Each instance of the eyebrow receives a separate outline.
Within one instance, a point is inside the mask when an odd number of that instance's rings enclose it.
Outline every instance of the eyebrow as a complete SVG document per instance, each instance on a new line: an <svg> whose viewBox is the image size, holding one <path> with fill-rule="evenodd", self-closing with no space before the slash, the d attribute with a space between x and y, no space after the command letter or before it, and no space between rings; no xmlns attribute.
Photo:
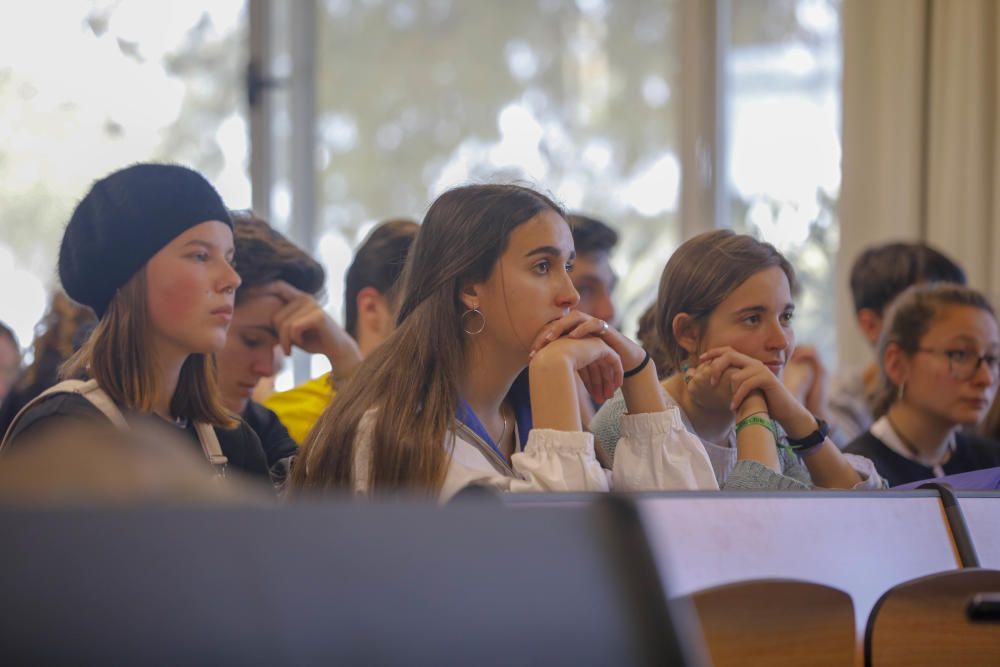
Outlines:
<svg viewBox="0 0 1000 667"><path fill-rule="evenodd" d="M949 343L967 343L975 345L979 345L979 341L975 338L966 334L959 334L949 339ZM985 342L984 348L988 351L991 350L995 350L1000 347L1000 342L995 341Z"/></svg>
<svg viewBox="0 0 1000 667"><path fill-rule="evenodd" d="M246 324L241 328L247 329L251 329L260 330L271 335L276 338L278 338L277 330L272 327L266 325Z"/></svg>
<svg viewBox="0 0 1000 667"><path fill-rule="evenodd" d="M532 250L525 254L525 257L529 257L537 255L544 255L561 256L562 252L559 248L549 245L544 246L540 246ZM572 260L576 258L576 252L574 248L569 254L568 259Z"/></svg>
<svg viewBox="0 0 1000 667"><path fill-rule="evenodd" d="M762 305L755 305L739 309L734 315L757 314L767 312L768 308ZM795 311L795 304L790 302L783 307L782 312L791 310Z"/></svg>
<svg viewBox="0 0 1000 667"><path fill-rule="evenodd" d="M193 245L200 246L208 250L218 250L218 246L210 242L199 239L193 239L186 242L184 247L192 246ZM235 247L228 247L224 253L225 255L230 257L235 255Z"/></svg>

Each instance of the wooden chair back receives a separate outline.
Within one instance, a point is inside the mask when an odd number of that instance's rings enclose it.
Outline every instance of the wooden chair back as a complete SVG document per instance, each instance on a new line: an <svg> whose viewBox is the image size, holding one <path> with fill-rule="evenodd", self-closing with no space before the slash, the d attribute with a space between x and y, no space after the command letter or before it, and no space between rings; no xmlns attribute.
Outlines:
<svg viewBox="0 0 1000 667"><path fill-rule="evenodd" d="M850 596L843 591L825 585L801 581L776 579L750 581L723 585L697 592L690 596L697 613L711 660L716 667L746 667L784 665L802 665L840 667L852 664L855 658L856 644L854 610Z"/></svg>
<svg viewBox="0 0 1000 667"><path fill-rule="evenodd" d="M976 593L1000 593L1000 570L968 568L924 577L897 585L885 593L875 605L868 623L865 640L865 663L874 667L935 665L994 666L1000 663L1000 621L972 621L967 613L970 602Z"/></svg>

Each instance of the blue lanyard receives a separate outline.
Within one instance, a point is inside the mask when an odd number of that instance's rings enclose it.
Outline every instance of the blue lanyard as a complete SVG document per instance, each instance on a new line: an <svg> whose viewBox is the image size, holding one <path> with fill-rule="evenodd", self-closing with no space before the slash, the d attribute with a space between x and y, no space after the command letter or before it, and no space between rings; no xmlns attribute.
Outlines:
<svg viewBox="0 0 1000 667"><path fill-rule="evenodd" d="M525 448L532 425L532 421L527 369L513 383L507 397L514 410L514 420L517 427L515 431L518 437L518 444L521 451ZM464 397L460 397L456 415L456 419L467 426L494 450L501 458L505 458L497 445L487 431Z"/></svg>

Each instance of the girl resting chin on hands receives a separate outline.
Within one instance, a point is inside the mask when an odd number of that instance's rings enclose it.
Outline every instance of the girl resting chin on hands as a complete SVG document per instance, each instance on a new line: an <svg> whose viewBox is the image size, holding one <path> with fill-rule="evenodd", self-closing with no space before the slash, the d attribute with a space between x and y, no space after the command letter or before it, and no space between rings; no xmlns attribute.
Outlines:
<svg viewBox="0 0 1000 667"><path fill-rule="evenodd" d="M883 488L884 481L867 458L842 454L829 438L827 425L808 411L785 386L780 378L794 347L793 320L795 281L794 269L773 246L727 230L703 233L682 244L669 260L662 275L655 312L655 324L659 345L672 371L658 388L666 404L678 406L688 428L699 437L721 487L742 489ZM589 428L615 457L620 441L619 420L630 409L623 396L616 396L600 410Z"/></svg>
<svg viewBox="0 0 1000 667"><path fill-rule="evenodd" d="M570 279L575 252L570 229L558 204L531 189L510 185L477 185L457 188L442 194L429 209L414 243L404 274L398 326L390 338L359 366L350 381L311 432L293 470L293 486L299 489L347 488L369 493L410 489L447 499L469 485L483 485L506 491L581 491L718 488L708 458L696 438L684 429L678 410L667 406L657 388L656 369L641 348L602 321L572 310L579 297ZM602 466L595 454L593 436L581 429L577 377L599 401L620 389L631 414L622 420L619 456L612 471Z"/></svg>

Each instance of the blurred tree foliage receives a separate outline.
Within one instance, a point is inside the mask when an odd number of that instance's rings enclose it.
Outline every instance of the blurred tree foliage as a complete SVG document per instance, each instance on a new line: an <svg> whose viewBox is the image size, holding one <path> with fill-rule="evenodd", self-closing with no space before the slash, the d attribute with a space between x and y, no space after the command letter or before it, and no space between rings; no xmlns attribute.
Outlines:
<svg viewBox="0 0 1000 667"><path fill-rule="evenodd" d="M421 216L430 201L446 187L471 180L524 180L552 192L568 206L603 218L622 232L621 252L634 265L645 266L640 286L625 275L621 291L624 302L649 298L649 286L676 242L676 198L679 180L676 158L677 113L673 98L678 72L676 3L659 0L606 1L537 0L473 3L426 0L371 2L327 1L320 29L319 96L323 225L353 239L364 223L396 215Z"/></svg>
<svg viewBox="0 0 1000 667"><path fill-rule="evenodd" d="M168 48L161 58L150 58L144 44L115 34L115 14L138 0L108 3L80 2L62 4L59 11L42 17L48 26L58 21L58 29L37 31L41 51L66 54L66 59L51 59L44 70L21 59L0 64L0 197L0 238L35 276L54 283L54 269L61 232L73 208L95 179L135 161L158 160L182 162L200 169L211 179L221 171L225 159L215 135L225 118L241 112L242 77L246 59L245 26L222 33L213 28L210 11L206 8L185 32L183 41ZM151 127L148 117L162 117L162 110L154 107L165 82L181 95L176 115L163 126ZM103 92L116 89L128 94L125 107ZM49 32L72 36L61 43L53 35L44 43ZM81 73L82 62L101 64Z"/></svg>

